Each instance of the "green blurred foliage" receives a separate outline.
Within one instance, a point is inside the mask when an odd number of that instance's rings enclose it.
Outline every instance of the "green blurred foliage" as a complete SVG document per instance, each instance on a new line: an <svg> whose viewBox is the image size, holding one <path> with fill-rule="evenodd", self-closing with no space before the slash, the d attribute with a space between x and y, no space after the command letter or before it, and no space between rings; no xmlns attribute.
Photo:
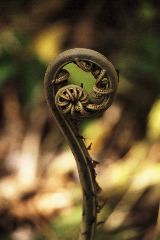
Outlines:
<svg viewBox="0 0 160 240"><path fill-rule="evenodd" d="M91 92L94 84L95 80L92 74L90 73L85 72L82 70L77 66L73 64L67 64L64 68L70 72L70 77L69 79L70 83L75 84L80 86L82 83L84 88L89 94Z"/></svg>
<svg viewBox="0 0 160 240"><path fill-rule="evenodd" d="M45 67L37 57L30 51L29 46L31 40L28 35L17 32L12 29L11 30L7 30L2 33L0 39L0 86L3 87L3 85L8 84L15 86L21 102L23 103L32 102L34 97L32 93L34 89L37 84L42 84Z"/></svg>

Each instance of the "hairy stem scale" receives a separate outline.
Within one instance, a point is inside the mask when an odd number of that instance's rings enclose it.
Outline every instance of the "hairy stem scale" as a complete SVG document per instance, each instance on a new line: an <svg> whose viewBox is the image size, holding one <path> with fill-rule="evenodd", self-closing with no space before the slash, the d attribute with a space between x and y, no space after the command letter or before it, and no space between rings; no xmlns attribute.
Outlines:
<svg viewBox="0 0 160 240"><path fill-rule="evenodd" d="M55 119L62 132L67 140L74 155L76 162L80 179L83 195L83 209L82 224L80 238L82 240L94 240L97 223L97 215L100 209L98 201L98 195L100 188L97 183L96 180L95 166L97 162L92 160L84 143L83 138L79 133L77 122L85 118L92 118L102 114L112 103L118 84L118 76L116 71L111 62L101 54L93 50L81 48L75 48L63 52L49 65L46 72L44 85L46 98ZM95 83L92 91L89 95L81 85L68 84L68 80L70 75L68 71L63 68L69 63L73 63L75 64L84 71L91 72L95 79Z"/></svg>

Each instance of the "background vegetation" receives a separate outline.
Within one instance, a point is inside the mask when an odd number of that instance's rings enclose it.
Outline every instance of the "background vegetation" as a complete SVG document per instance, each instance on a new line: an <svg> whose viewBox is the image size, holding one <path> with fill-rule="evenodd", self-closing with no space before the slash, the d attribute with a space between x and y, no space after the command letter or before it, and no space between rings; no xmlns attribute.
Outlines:
<svg viewBox="0 0 160 240"><path fill-rule="evenodd" d="M59 240L63 239L68 240L77 238L81 217L81 192L74 159L59 130L54 122L44 99L43 84L43 79L46 67L50 61L56 57L63 50L75 47L85 47L95 49L108 57L120 72L120 81L117 96L113 105L101 118L85 123L81 126L83 134L86 138L86 144L92 143L91 155L100 162L97 171L97 179L103 190L100 198L105 204L103 210L99 216L99 220L104 222L98 229L96 240L159 240L158 233L160 222L157 220L160 196L159 186L160 182L160 114L159 45L159 1L149 0L134 1L110 0L95 1L87 0L38 0L15 0L2 0L0 4L0 146L0 239L9 240L39 240L46 239ZM73 81L81 81L85 77L75 71L74 66L68 66L72 69ZM88 80L86 88L90 89L90 81Z"/></svg>

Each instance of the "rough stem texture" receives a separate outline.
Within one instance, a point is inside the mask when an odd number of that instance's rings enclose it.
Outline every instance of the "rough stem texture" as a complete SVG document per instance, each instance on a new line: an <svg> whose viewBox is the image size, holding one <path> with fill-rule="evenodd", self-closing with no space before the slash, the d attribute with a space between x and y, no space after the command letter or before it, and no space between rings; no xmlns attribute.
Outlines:
<svg viewBox="0 0 160 240"><path fill-rule="evenodd" d="M57 123L67 140L74 155L76 162L80 179L83 195L83 205L82 224L80 236L81 240L94 240L97 223L97 215L100 210L100 206L98 202L98 194L101 190L96 181L95 167L97 163L96 161L92 160L84 143L83 137L79 134L78 125L79 121L85 118L92 118L102 114L112 103L118 84L118 76L116 71L111 62L101 54L93 50L81 48L74 48L66 51L60 54L48 67L45 76L44 88L47 101L53 113L53 115ZM95 83L93 86L93 91L89 94L84 90L82 83L80 86L67 83L70 75L68 71L63 68L68 64L73 63L86 72L90 72L95 78Z"/></svg>

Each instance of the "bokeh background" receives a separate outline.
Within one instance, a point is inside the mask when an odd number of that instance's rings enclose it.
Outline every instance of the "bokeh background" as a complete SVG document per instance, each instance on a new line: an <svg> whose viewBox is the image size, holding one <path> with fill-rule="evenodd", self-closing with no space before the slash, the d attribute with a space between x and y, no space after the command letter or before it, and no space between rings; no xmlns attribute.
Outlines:
<svg viewBox="0 0 160 240"><path fill-rule="evenodd" d="M81 130L86 139L86 144L93 143L90 153L100 163L97 169L97 179L103 190L100 196L101 201L104 202L104 207L99 216L99 221L105 222L98 227L96 240L159 240L158 231L160 224L158 217L160 194L160 97L159 62L160 49L159 44L159 17L160 1L139 0L101 0L97 1L85 0L15 0L1 0L0 5L0 239L9 240L68 240L77 239L81 218L81 204L82 198L77 171L73 157L49 110L44 97L43 80L47 65L63 50L75 47L85 47L95 49L108 57L121 74L117 96L112 106L101 118L81 123ZM74 80L81 82L82 78L88 88L84 77L71 66Z"/></svg>

